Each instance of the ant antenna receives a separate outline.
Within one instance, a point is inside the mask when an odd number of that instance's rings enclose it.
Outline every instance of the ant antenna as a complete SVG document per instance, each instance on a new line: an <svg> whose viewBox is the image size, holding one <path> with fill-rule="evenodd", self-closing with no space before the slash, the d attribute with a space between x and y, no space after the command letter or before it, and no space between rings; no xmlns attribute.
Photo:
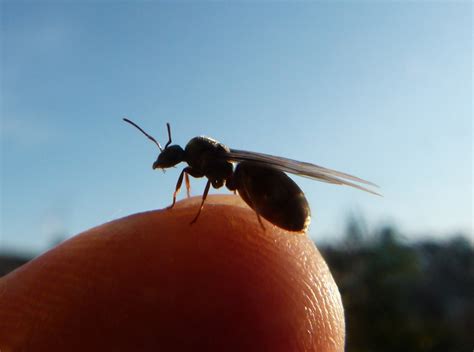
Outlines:
<svg viewBox="0 0 474 352"><path fill-rule="evenodd" d="M165 144L165 149L167 148L172 141L171 134L171 130L170 125L171 124L167 123L167 127L168 135L169 139L166 145Z"/></svg>
<svg viewBox="0 0 474 352"><path fill-rule="evenodd" d="M158 141L154 138L148 134L141 128L136 124L130 120L126 118L123 118L124 121L132 125L142 132L143 134L157 145L161 152L163 151L163 149ZM170 128L168 123L168 131L169 137L170 139L165 148L166 148L171 141Z"/></svg>

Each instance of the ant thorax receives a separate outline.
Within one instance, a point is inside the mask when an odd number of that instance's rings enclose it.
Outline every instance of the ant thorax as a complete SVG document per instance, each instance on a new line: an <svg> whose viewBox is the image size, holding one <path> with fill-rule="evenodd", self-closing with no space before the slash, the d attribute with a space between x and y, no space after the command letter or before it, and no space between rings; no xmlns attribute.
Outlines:
<svg viewBox="0 0 474 352"><path fill-rule="evenodd" d="M185 148L186 161L191 168L198 170L205 174L210 163L227 164L232 164L225 159L225 155L231 150L227 146L211 138L203 136L199 136L191 139L188 143Z"/></svg>

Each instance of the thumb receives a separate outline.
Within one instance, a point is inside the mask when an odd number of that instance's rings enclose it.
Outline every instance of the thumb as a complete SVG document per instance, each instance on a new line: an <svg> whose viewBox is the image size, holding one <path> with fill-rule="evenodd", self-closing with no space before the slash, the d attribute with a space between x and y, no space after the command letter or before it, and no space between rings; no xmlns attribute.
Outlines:
<svg viewBox="0 0 474 352"><path fill-rule="evenodd" d="M263 231L255 214L237 196L209 196L198 222L190 226L201 198L193 198L177 203L173 209L141 213L107 223L76 236L28 263L0 280L0 348L1 352L18 350L33 351L132 350L283 351L343 351L345 330L343 311L339 293L326 264L312 242L305 235L284 231L266 222Z"/></svg>

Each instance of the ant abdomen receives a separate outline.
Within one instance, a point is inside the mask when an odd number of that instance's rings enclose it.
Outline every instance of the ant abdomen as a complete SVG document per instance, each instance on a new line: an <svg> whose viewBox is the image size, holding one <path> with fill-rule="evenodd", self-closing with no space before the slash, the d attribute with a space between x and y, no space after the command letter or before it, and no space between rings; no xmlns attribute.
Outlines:
<svg viewBox="0 0 474 352"><path fill-rule="evenodd" d="M232 190L237 190L239 194L242 198L256 213L277 226L290 231L304 231L309 226L310 220L310 209L303 192L294 181L283 172L274 168L258 163L244 161L238 164L231 178L227 182L227 187Z"/></svg>

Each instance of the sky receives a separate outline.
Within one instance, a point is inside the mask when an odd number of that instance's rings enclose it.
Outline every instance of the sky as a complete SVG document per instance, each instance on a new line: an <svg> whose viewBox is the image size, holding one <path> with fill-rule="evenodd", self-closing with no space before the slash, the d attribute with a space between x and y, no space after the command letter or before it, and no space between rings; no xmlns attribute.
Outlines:
<svg viewBox="0 0 474 352"><path fill-rule="evenodd" d="M93 2L45 2L1 1L1 217L0 250L41 252L59 240L116 218L169 205L182 164L164 174L150 168L158 153L156 146L120 119L128 116L164 144L167 140L165 122L171 122L173 142L184 146L195 135L209 135L232 148L262 152L310 162L343 171L379 184L383 198L353 189L293 177L306 194L314 216L309 233L316 241L339 241L350 216L362 216L372 230L390 223L414 240L427 236L442 239L460 232L472 237L472 149L472 2L275 2ZM205 181L192 179L192 194L200 195ZM211 193L228 193L224 188Z"/></svg>

